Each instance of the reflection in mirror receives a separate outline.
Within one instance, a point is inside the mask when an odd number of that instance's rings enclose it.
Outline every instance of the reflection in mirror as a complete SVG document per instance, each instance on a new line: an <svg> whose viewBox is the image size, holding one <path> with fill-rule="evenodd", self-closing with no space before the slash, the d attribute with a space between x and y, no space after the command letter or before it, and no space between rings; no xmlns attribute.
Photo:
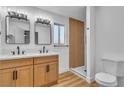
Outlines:
<svg viewBox="0 0 124 93"><path fill-rule="evenodd" d="M35 23L35 44L42 44L47 45L51 44L51 25L49 24Z"/></svg>
<svg viewBox="0 0 124 93"><path fill-rule="evenodd" d="M30 22L22 19L12 18L8 16L6 16L6 40L7 44L29 44L30 42Z"/></svg>

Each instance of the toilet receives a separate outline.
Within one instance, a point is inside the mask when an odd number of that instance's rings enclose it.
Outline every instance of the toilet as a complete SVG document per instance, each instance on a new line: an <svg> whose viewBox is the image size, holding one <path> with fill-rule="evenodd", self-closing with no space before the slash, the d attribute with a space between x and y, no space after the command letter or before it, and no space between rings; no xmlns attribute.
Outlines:
<svg viewBox="0 0 124 93"><path fill-rule="evenodd" d="M101 73L97 73L95 76L95 80L97 83L99 87L113 87L117 86L117 80L116 76L112 75L108 73L100 72Z"/></svg>
<svg viewBox="0 0 124 93"><path fill-rule="evenodd" d="M123 66L124 61L118 58L112 57L104 57L102 58L103 66L103 72L96 73L95 78L95 80L98 86L101 87L116 87L118 84L117 78L120 77L124 76L123 73L124 73Z"/></svg>

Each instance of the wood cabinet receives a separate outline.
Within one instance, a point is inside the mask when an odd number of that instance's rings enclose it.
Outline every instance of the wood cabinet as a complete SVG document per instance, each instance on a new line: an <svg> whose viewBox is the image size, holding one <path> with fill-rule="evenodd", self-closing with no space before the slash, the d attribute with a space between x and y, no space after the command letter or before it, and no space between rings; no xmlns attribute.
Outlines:
<svg viewBox="0 0 124 93"><path fill-rule="evenodd" d="M34 86L36 87L41 86L45 86L46 85L46 81L45 83L46 80L45 79L46 75L45 77L46 73L45 75L46 71L46 64L36 64L38 65L34 65Z"/></svg>
<svg viewBox="0 0 124 93"><path fill-rule="evenodd" d="M58 75L58 63L56 62L52 62L54 63L49 63L45 66L47 67L48 65L48 70L45 72L47 72L46 75L46 81L48 85L49 86L53 84L57 83Z"/></svg>
<svg viewBox="0 0 124 93"><path fill-rule="evenodd" d="M57 83L58 75L58 56L52 56L54 57L51 56L49 57L45 57L35 58L34 61L34 84L35 88L37 86L49 86Z"/></svg>
<svg viewBox="0 0 124 93"><path fill-rule="evenodd" d="M8 69L0 70L0 87L14 87L15 85L15 80L12 79L14 79L13 74L13 73L15 69L16 68L11 68L13 69Z"/></svg>
<svg viewBox="0 0 124 93"><path fill-rule="evenodd" d="M33 87L33 66L31 65L29 66L27 66L16 68L17 73L16 78L17 78L16 81L16 87Z"/></svg>
<svg viewBox="0 0 124 93"><path fill-rule="evenodd" d="M0 87L31 87L36 86L34 87L45 86L49 86L53 84L57 83L58 75L58 56L54 55L55 56L48 56L32 58L18 59L14 60L10 60L0 61Z"/></svg>
<svg viewBox="0 0 124 93"><path fill-rule="evenodd" d="M19 60L10 60L9 62L7 61L3 61L5 62L1 61L0 64L1 64L0 71L0 86L3 87L28 87L33 86L33 59L21 59ZM13 65L13 62L17 62L15 63Z"/></svg>
<svg viewBox="0 0 124 93"><path fill-rule="evenodd" d="M6 69L11 68L24 66L33 65L33 58L24 58L26 59L22 59L8 60L0 61L0 69Z"/></svg>

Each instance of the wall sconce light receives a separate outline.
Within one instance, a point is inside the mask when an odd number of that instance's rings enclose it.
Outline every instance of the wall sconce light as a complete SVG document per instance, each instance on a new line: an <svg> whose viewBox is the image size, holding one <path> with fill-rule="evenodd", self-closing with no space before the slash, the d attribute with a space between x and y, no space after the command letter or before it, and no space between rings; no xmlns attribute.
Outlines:
<svg viewBox="0 0 124 93"><path fill-rule="evenodd" d="M8 16L12 18L22 19L27 21L28 19L27 20L27 15L22 13L18 13L14 11L8 11Z"/></svg>
<svg viewBox="0 0 124 93"><path fill-rule="evenodd" d="M36 23L40 23L49 25L51 23L50 20L41 18L37 18Z"/></svg>

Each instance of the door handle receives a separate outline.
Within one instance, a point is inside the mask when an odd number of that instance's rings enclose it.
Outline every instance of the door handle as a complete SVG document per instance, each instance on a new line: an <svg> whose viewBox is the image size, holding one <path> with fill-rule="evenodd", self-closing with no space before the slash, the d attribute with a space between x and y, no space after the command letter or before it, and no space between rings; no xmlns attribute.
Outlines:
<svg viewBox="0 0 124 93"><path fill-rule="evenodd" d="M17 80L17 71L14 70L13 73L13 80Z"/></svg>
<svg viewBox="0 0 124 93"><path fill-rule="evenodd" d="M13 71L13 80L15 80L15 71Z"/></svg>
<svg viewBox="0 0 124 93"><path fill-rule="evenodd" d="M15 80L17 80L17 71L15 71Z"/></svg>
<svg viewBox="0 0 124 93"><path fill-rule="evenodd" d="M47 65L46 68L46 72L49 72L49 65Z"/></svg>

